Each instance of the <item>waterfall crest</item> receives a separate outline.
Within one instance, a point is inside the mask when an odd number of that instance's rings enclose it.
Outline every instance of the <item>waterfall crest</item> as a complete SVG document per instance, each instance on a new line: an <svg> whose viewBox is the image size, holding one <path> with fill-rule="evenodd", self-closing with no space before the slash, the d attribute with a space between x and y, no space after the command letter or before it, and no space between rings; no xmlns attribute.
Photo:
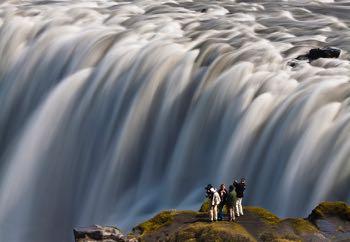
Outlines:
<svg viewBox="0 0 350 242"><path fill-rule="evenodd" d="M8 1L0 1L0 232L3 241L72 241L72 227L94 224L114 224L127 229L162 209L176 208L187 209L197 208L203 198L203 187L207 184L231 183L233 178L245 177L249 183L245 203L266 207L281 216L303 216L316 204L323 200L337 200L350 201L350 165L349 161L350 149L350 66L348 60L350 48L349 15L350 6L348 1L312 1L308 2L292 1L277 3L273 1L189 1L185 0L91 1ZM293 68L288 65L288 61L313 47L336 46L343 51L339 59L320 59L310 63L302 62Z"/></svg>

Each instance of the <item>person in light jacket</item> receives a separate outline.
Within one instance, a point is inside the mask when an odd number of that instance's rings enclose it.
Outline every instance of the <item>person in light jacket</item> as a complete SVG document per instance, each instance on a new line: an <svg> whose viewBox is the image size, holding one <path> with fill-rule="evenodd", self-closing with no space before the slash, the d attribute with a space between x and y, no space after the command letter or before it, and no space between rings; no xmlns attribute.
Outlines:
<svg viewBox="0 0 350 242"><path fill-rule="evenodd" d="M210 219L211 222L216 221L217 221L218 217L218 206L221 202L221 199L219 194L213 186L210 190L210 191L212 194L211 201L210 199L211 205L209 213Z"/></svg>

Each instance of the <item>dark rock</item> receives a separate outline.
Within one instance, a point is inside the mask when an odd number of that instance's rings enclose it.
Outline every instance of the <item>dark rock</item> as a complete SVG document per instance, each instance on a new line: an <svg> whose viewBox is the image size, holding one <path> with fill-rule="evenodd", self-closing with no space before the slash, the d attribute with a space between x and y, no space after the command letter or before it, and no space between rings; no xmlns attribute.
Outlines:
<svg viewBox="0 0 350 242"><path fill-rule="evenodd" d="M311 49L308 54L304 55L301 55L296 58L296 60L309 60L310 62L314 60L316 60L320 58L337 58L340 56L341 50L336 48L331 47L328 47L324 48L319 48Z"/></svg>
<svg viewBox="0 0 350 242"><path fill-rule="evenodd" d="M325 236L333 241L350 241L350 207L346 203L342 202L323 202L316 207L308 217L308 220L314 224Z"/></svg>
<svg viewBox="0 0 350 242"><path fill-rule="evenodd" d="M297 63L292 61L288 63L290 65L288 66L295 67L297 66Z"/></svg>
<svg viewBox="0 0 350 242"><path fill-rule="evenodd" d="M76 242L92 242L99 241L103 242L106 241L112 242L110 241L123 242L132 242L137 241L137 240L124 236L120 230L114 227L109 226L101 227L103 226L94 225L94 226L82 228L77 228L73 229L74 234Z"/></svg>
<svg viewBox="0 0 350 242"><path fill-rule="evenodd" d="M311 49L307 54L303 55L301 55L290 61L287 64L292 67L296 67L297 66L299 61L306 61L311 62L320 58L337 58L340 56L341 50L333 47L327 47L325 48L319 48Z"/></svg>

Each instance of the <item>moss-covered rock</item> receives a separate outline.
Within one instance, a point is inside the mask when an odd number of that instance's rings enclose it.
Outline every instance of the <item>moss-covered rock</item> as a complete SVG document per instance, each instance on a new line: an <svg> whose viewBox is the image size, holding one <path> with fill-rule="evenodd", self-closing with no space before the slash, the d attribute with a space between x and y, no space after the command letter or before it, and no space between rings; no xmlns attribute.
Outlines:
<svg viewBox="0 0 350 242"><path fill-rule="evenodd" d="M292 229L293 227L294 232L299 235L305 233L315 233L319 232L317 228L311 223L308 220L300 218L289 218L282 221L289 224Z"/></svg>
<svg viewBox="0 0 350 242"><path fill-rule="evenodd" d="M221 222L211 223L210 224L201 222L197 222L190 225L180 230L173 234L169 241L210 241L221 242L228 241L247 242L256 241L253 236L248 233L245 228L236 223L225 222Z"/></svg>
<svg viewBox="0 0 350 242"><path fill-rule="evenodd" d="M212 241L216 242L227 241L260 241L267 242L314 241L326 241L326 236L320 227L311 220L326 219L336 216L342 226L342 234L350 232L349 225L342 221L350 221L350 209L345 203L339 202L330 202L322 203L314 209L308 219L296 218L281 219L269 211L265 209L257 207L244 207L244 216L237 218L236 222L231 222L225 221L210 223L207 212L210 210L210 202L206 198L198 212L188 211L164 211L147 221L134 228L133 235L137 236L140 241L166 241L171 242L184 241L191 242Z"/></svg>
<svg viewBox="0 0 350 242"><path fill-rule="evenodd" d="M322 203L313 210L308 219L298 218L293 218L281 219L269 211L265 209L257 207L244 207L244 215L236 218L236 222L223 221L211 223L209 222L208 213L210 206L209 200L205 200L201 207L200 212L188 211L178 211L174 210L162 212L149 220L135 227L128 238L136 239L141 242L156 241L179 242L185 241L190 242L204 242L208 241L219 242L227 241L242 242L258 241L269 242L314 241L329 241L329 239L340 239L345 241L344 238L350 240L350 209L348 205L342 202L328 202ZM322 227L322 223L331 224L334 231L330 235L330 231ZM321 221L321 225L317 224Z"/></svg>
<svg viewBox="0 0 350 242"><path fill-rule="evenodd" d="M287 233L279 234L276 232L271 231L267 231L260 234L259 239L260 241L265 242L289 242L294 241L292 242L301 241L301 239L297 236L295 234Z"/></svg>
<svg viewBox="0 0 350 242"><path fill-rule="evenodd" d="M163 211L151 219L145 222L140 224L134 228L133 229L133 233L137 234L142 236L150 232L152 232L162 227L163 226L168 225L173 221L175 214L176 216L176 211Z"/></svg>
<svg viewBox="0 0 350 242"><path fill-rule="evenodd" d="M274 225L280 222L281 220L275 215L269 211L263 208L255 207L246 207L244 208L245 212L248 212L255 215L262 220L262 221L271 225Z"/></svg>
<svg viewBox="0 0 350 242"><path fill-rule="evenodd" d="M350 221L350 208L346 203L342 202L323 202L317 206L312 212L309 216L308 218L310 221L314 221L320 219L324 219L328 217L338 217L343 220Z"/></svg>
<svg viewBox="0 0 350 242"><path fill-rule="evenodd" d="M210 206L210 201L207 197L207 199L205 199L201 206L199 210L199 212L209 212L211 205Z"/></svg>

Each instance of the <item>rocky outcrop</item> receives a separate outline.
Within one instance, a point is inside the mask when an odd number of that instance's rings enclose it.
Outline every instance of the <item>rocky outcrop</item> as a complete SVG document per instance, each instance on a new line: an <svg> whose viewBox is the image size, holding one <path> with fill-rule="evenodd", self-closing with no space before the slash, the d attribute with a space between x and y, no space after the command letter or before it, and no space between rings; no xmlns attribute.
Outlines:
<svg viewBox="0 0 350 242"><path fill-rule="evenodd" d="M282 219L265 209L257 207L244 207L245 215L240 217L234 222L224 221L209 223L207 212L209 208L205 202L201 207L201 212L187 211L178 211L174 210L161 212L151 219L135 227L130 235L126 236L120 236L120 240L107 240L110 241L166 241L172 242L183 241L214 241L218 242L231 241L261 241L265 242L292 241L315 241L319 242L338 241L350 241L350 207L346 204L342 202L325 202L316 207L307 218L290 218ZM90 241L102 241L104 240L76 240L81 242ZM121 234L118 229L117 234ZM88 236L85 232L84 236Z"/></svg>
<svg viewBox="0 0 350 242"><path fill-rule="evenodd" d="M329 238L333 241L350 241L350 207L346 203L342 202L323 202L315 208L309 216L308 219L310 221L321 231L322 231L325 236Z"/></svg>
<svg viewBox="0 0 350 242"><path fill-rule="evenodd" d="M135 242L138 240L130 238L129 239L126 235L125 237L120 230L114 227L109 226L101 227L103 226L94 225L94 226L82 228L76 228L73 230L76 242L97 242L95 241L104 242Z"/></svg>
<svg viewBox="0 0 350 242"><path fill-rule="evenodd" d="M341 50L333 47L327 47L325 48L319 48L311 49L308 54L304 55L301 55L296 58L298 60L309 60L310 62L314 60L316 60L320 58L337 58L340 56Z"/></svg>
<svg viewBox="0 0 350 242"><path fill-rule="evenodd" d="M288 63L290 66L294 67L297 65L298 61L303 61L307 60L309 62L322 58L339 58L341 51L340 49L332 47L326 47L324 48L316 48L309 50L309 52L307 54L301 55L297 57L293 60Z"/></svg>

